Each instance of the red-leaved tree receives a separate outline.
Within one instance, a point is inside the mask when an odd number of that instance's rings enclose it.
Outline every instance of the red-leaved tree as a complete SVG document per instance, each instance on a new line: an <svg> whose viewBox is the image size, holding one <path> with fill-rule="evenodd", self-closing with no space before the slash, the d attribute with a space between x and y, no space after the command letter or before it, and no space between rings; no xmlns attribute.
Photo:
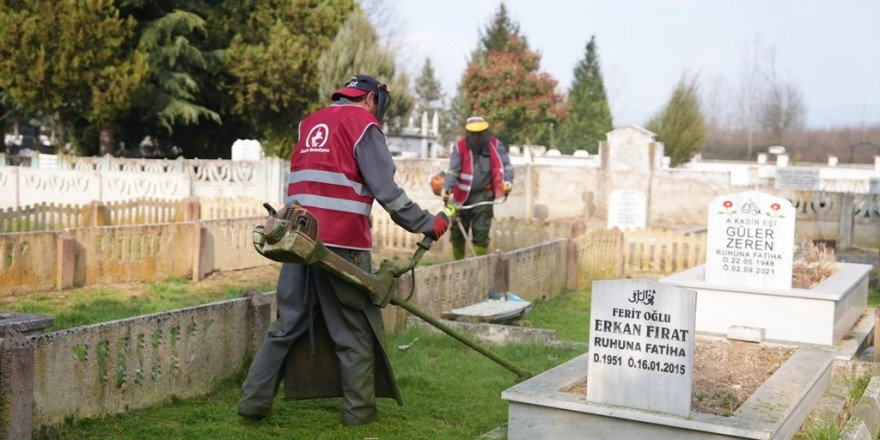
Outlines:
<svg viewBox="0 0 880 440"><path fill-rule="evenodd" d="M555 91L558 81L547 73L539 72L540 54L529 49L521 37L513 35L501 51L489 51L484 62L470 62L460 86L470 114L483 116L489 121L495 135L507 144L543 144L548 145L553 128L565 118L563 96Z"/></svg>

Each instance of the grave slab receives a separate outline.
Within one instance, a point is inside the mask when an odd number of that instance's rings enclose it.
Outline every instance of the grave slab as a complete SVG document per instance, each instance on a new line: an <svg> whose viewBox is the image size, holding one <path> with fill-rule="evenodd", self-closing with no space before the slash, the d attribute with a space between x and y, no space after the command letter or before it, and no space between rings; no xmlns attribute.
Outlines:
<svg viewBox="0 0 880 440"><path fill-rule="evenodd" d="M672 439L790 439L797 431L831 382L832 367L835 354L833 348L807 345L798 348L790 358L729 417L698 413L679 415L587 401L585 396L565 391L585 378L584 370L589 368L589 352L502 392L502 398L509 402L508 440L558 439L565 438L592 439L619 438Z"/></svg>
<svg viewBox="0 0 880 440"><path fill-rule="evenodd" d="M869 277L872 266L854 263L837 263L838 268L833 274L811 289L793 288L785 289L721 284L706 281L704 265L673 274L658 281L695 290L697 295L696 331L724 335L731 326L739 326L765 328L765 337L770 340L826 345L833 345L839 342L860 318L866 308Z"/></svg>
<svg viewBox="0 0 880 440"><path fill-rule="evenodd" d="M488 299L476 304L441 313L443 319L459 320L458 319L476 322L500 322L523 317L532 302L520 300L516 301L510 300L504 300Z"/></svg>

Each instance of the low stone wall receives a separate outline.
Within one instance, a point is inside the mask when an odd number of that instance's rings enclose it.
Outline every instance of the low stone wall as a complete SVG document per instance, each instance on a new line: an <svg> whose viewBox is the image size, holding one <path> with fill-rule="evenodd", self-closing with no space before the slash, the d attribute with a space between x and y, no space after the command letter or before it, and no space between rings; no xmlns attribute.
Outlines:
<svg viewBox="0 0 880 440"><path fill-rule="evenodd" d="M61 231L0 234L0 283L0 298L30 292L72 288L103 283L126 282L150 282L173 277L199 279L216 270L235 270L265 265L268 261L254 250L252 243L252 230L265 217L130 226L112 226L69 229Z"/></svg>
<svg viewBox="0 0 880 440"><path fill-rule="evenodd" d="M23 336L19 333L0 332L0 376L5 384L13 383L14 387L1 387L0 435L4 438L29 439L33 430L57 426L70 417L90 418L107 416L149 407L166 401L173 396L185 398L203 395L215 389L218 384L241 371L261 342L271 318L271 302L261 294L253 293L243 298L31 336Z"/></svg>

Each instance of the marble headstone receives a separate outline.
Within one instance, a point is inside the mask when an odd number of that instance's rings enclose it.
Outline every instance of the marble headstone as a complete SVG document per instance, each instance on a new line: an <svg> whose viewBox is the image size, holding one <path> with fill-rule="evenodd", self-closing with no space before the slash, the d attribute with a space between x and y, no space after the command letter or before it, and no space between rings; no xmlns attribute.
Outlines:
<svg viewBox="0 0 880 440"><path fill-rule="evenodd" d="M647 280L608 280L593 282L590 322L589 358L587 380L587 401L603 403L687 416L690 412L693 374L696 291Z"/></svg>
<svg viewBox="0 0 880 440"><path fill-rule="evenodd" d="M755 191L738 193L720 196L710 203L709 209L705 282L741 286L765 287L787 289L791 287L792 261L794 249L795 209L786 199Z"/></svg>

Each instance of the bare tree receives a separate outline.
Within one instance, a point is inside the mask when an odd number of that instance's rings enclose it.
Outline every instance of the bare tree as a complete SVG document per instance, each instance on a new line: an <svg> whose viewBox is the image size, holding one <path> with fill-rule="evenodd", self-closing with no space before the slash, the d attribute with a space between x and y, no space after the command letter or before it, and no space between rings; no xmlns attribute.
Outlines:
<svg viewBox="0 0 880 440"><path fill-rule="evenodd" d="M762 78L762 50L760 36L756 35L751 43L747 45L743 55L743 68L741 72L737 101L738 120L739 124L747 133L747 160L751 160L755 132L758 126L759 112Z"/></svg>
<svg viewBox="0 0 880 440"><path fill-rule="evenodd" d="M738 120L741 128L747 132L747 159L751 160L756 135L760 129L772 143L782 144L785 133L803 128L805 118L806 108L801 91L794 83L781 79L775 64L775 51L773 47L762 45L760 37L756 36L746 48L742 73L737 99L738 105Z"/></svg>
<svg viewBox="0 0 880 440"><path fill-rule="evenodd" d="M774 80L770 84L761 107L761 124L771 137L771 141L777 144L784 145L783 136L789 132L802 129L804 124L805 106L800 89L792 84Z"/></svg>

